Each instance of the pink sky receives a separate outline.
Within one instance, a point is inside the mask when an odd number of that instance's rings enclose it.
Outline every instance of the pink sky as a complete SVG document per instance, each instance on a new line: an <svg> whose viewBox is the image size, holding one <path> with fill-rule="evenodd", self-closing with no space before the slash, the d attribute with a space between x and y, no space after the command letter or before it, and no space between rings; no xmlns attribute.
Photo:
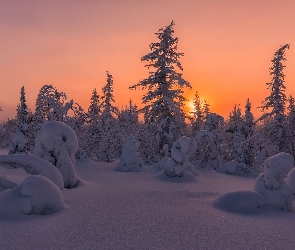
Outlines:
<svg viewBox="0 0 295 250"><path fill-rule="evenodd" d="M295 38L294 34L295 14L295 1L257 0L178 0L161 1L111 0L100 1L56 0L47 1L37 0L2 0L0 4L0 29L1 33L0 44L0 105L4 111L0 113L0 121L15 117L21 86L25 86L27 102L30 109L34 110L35 100L40 89L44 84L51 84L61 91L67 93L69 99L73 99L87 111L92 91L95 87L99 92L106 82L106 71L113 75L114 83L114 95L118 109L126 105L131 97L141 108L142 91L130 91L128 87L147 77L149 73L139 58L149 52L149 44L157 39L154 33L174 20L175 36L179 37L179 52L183 52L185 56L180 59L184 69L184 78L190 82L194 89L185 91L185 97L192 99L196 90L201 97L210 103L212 112L217 112L226 118L235 104L241 104L242 111L248 97L252 103L253 111L257 117L261 113L256 109L269 93L265 84L270 80L269 69L274 52L282 45L291 43L286 55L285 69L287 94L295 94Z"/></svg>

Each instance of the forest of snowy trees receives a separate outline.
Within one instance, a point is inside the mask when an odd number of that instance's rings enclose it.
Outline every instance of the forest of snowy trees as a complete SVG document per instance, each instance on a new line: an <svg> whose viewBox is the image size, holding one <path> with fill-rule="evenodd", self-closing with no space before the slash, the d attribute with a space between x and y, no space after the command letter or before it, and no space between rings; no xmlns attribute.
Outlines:
<svg viewBox="0 0 295 250"><path fill-rule="evenodd" d="M109 162L119 157L133 147L138 153L136 163L149 165L157 163L159 168L163 168L168 159L183 166L190 162L192 166L202 169L215 169L232 174L243 175L252 172L262 172L261 166L266 159L280 152L285 152L295 156L295 99L291 96L286 96L285 78L284 73L285 52L289 48L289 44L280 47L274 54L270 69L271 80L266 86L269 90L269 95L262 101L261 108L263 115L255 120L251 110L251 99L243 100L229 112L229 117L223 117L215 113L211 112L209 102L201 101L197 91L195 92L193 112L187 113L183 110L186 99L184 95L185 88L191 88L190 83L183 78L180 59L184 54L177 51L178 38L174 36L174 22L155 33L157 41L150 44L150 52L141 58L149 71L147 77L129 88L131 92L141 88L147 91L142 98L143 108L139 109L131 99L126 101L126 107L119 109L115 105L114 89L115 83L110 72L106 72L106 80L101 91L94 89L89 99L89 108L85 111L75 100L69 100L66 93L60 91L51 85L44 85L38 93L34 110L30 110L26 103L25 86L20 89L20 101L17 107L16 117L0 123L0 147L9 149L9 154L34 154L35 143L40 143L36 139L42 128L49 121L58 121L66 124L73 129L78 139L78 148L75 158ZM177 156L176 149L190 154L185 153L186 161L177 163ZM185 150L187 143L182 138L190 138L194 140L194 145ZM175 175L175 169L170 171L167 175Z"/></svg>

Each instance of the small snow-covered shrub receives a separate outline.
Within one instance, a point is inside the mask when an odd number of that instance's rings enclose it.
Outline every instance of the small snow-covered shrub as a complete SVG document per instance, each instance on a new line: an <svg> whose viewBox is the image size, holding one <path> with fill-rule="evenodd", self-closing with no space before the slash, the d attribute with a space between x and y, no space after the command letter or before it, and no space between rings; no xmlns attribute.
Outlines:
<svg viewBox="0 0 295 250"><path fill-rule="evenodd" d="M137 150L138 150L138 143L132 134L128 138L126 143L123 149L122 155L120 159L119 164L116 170L118 171L127 172L140 171L144 164Z"/></svg>
<svg viewBox="0 0 295 250"><path fill-rule="evenodd" d="M171 178L176 177L182 177L187 170L188 164L188 157L195 151L196 147L196 141L193 139L183 136L173 143L173 145L171 149L171 157L166 161L164 166L164 170L167 176Z"/></svg>
<svg viewBox="0 0 295 250"><path fill-rule="evenodd" d="M243 176L249 174L250 172L250 171L246 164L242 162L239 162L235 160L233 160L229 162L216 170L216 172L228 174L233 175Z"/></svg>
<svg viewBox="0 0 295 250"><path fill-rule="evenodd" d="M0 194L0 215L10 215L14 216L14 215L22 213L28 215L32 214L41 215L53 214L61 210L65 207L63 196L59 188L51 181L47 178L39 175L29 176L19 185L11 190L7 190L1 193Z"/></svg>
<svg viewBox="0 0 295 250"><path fill-rule="evenodd" d="M257 192L261 194L265 197L267 204L283 210L290 211L292 208L292 204L293 194L291 189L284 179L285 179L288 173L294 166L294 161L293 157L289 154L282 152L271 157L265 160L263 165L264 167L264 173L259 175L255 182L254 189Z"/></svg>
<svg viewBox="0 0 295 250"><path fill-rule="evenodd" d="M51 121L44 124L42 128L35 141L34 155L49 161L58 168L62 175L64 182L64 187L69 188L75 187L77 185L78 177L77 177L74 165L75 165L75 154L78 149L78 142L77 137L73 129L67 125L61 122L55 121Z"/></svg>
<svg viewBox="0 0 295 250"><path fill-rule="evenodd" d="M19 128L17 128L14 134L11 139L9 147L9 154L14 154L25 153L27 144L28 144L28 139Z"/></svg>

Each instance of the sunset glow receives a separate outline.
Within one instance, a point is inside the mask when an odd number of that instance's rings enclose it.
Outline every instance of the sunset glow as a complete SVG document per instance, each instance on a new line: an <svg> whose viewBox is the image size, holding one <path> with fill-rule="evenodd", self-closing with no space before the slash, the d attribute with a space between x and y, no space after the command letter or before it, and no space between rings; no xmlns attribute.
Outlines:
<svg viewBox="0 0 295 250"><path fill-rule="evenodd" d="M269 93L265 84L270 80L269 69L274 52L283 44L290 43L290 49L286 54L285 68L287 95L295 93L295 37L293 33L295 1L287 0L281 2L273 0L249 1L222 0L202 1L188 0L184 2L175 0L166 1L119 1L115 0L107 1L39 1L5 0L0 2L0 27L1 31L0 50L1 55L0 64L0 105L2 109L0 120L15 117L21 86L25 86L26 97L29 108L33 111L35 107L35 100L40 89L45 84L51 84L61 91L67 93L69 99L73 99L87 111L92 91L95 87L99 92L106 82L105 73L108 69L114 80L114 94L118 108L127 105L130 98L141 107L141 99L145 91L127 89L132 85L147 77L149 72L140 58L149 52L149 44L156 40L155 32L160 28L167 26L173 19L175 23L175 36L179 38L178 50L185 54L180 60L184 69L183 77L192 84L192 90L184 89L186 98L192 100L196 90L200 97L209 102L212 111L221 114L226 118L235 104L241 104L242 111L249 97L256 117L262 113L257 108ZM188 109L192 108L190 103Z"/></svg>

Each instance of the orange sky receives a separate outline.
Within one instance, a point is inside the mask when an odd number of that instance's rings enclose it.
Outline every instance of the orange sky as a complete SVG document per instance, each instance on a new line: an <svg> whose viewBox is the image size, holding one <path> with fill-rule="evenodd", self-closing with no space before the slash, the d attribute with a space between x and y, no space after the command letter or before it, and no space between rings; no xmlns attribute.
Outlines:
<svg viewBox="0 0 295 250"><path fill-rule="evenodd" d="M149 44L157 39L154 33L174 20L175 35L179 38L179 52L183 52L185 56L180 59L184 69L184 78L190 82L194 89L185 91L186 98L192 99L195 91L199 92L200 97L208 101L212 111L227 117L234 104L241 104L242 111L248 96L252 103L253 111L257 117L261 113L256 109L269 93L266 87L266 82L270 81L269 69L274 52L282 45L290 42L291 46L286 55L285 69L287 93L295 95L295 37L294 33L295 15L295 0L257 0L165 0L161 1L115 0L86 1L76 0L1 0L0 5L0 82L1 86L0 97L0 105L4 111L0 113L0 121L15 117L21 86L25 86L27 103L33 111L38 92L44 84L51 84L77 102L87 111L91 94L95 87L99 92L106 82L106 71L113 75L116 106L120 108L128 103L130 97L141 107L142 91L130 91L128 87L147 77L148 72L140 58L149 52Z"/></svg>

